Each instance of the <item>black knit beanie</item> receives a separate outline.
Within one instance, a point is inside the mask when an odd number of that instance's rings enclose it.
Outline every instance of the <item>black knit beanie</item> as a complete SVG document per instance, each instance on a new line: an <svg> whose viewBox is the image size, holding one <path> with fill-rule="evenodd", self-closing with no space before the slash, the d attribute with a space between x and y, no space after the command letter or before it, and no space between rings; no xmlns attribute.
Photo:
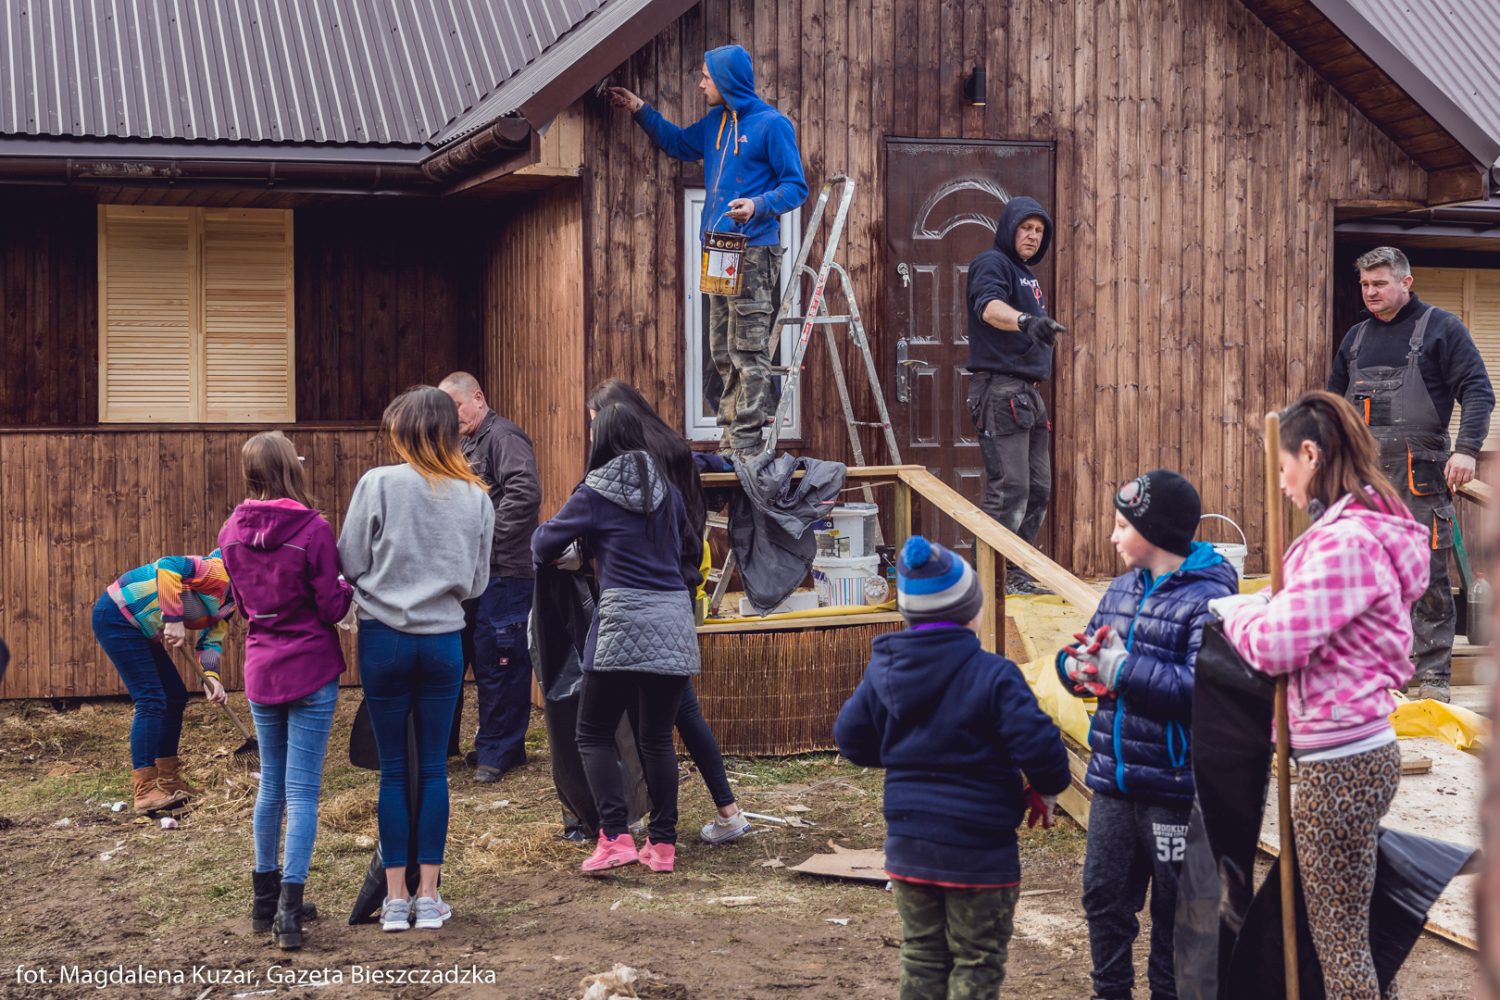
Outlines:
<svg viewBox="0 0 1500 1000"><path fill-rule="evenodd" d="M1160 548L1185 557L1191 554L1191 545L1201 517L1201 501L1198 493L1191 483L1178 473L1165 469L1157 469L1143 474L1123 486L1114 497L1115 506L1147 541Z"/></svg>

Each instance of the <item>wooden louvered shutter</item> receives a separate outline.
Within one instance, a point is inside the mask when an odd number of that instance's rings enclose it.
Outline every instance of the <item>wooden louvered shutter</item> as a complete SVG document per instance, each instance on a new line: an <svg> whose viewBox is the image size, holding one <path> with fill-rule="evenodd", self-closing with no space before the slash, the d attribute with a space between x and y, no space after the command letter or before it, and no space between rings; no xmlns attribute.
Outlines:
<svg viewBox="0 0 1500 1000"><path fill-rule="evenodd" d="M203 223L204 352L205 412L206 421L294 421L293 388L292 211L205 209Z"/></svg>
<svg viewBox="0 0 1500 1000"><path fill-rule="evenodd" d="M1500 369L1500 270L1414 267L1412 271L1414 278L1413 291L1422 301L1446 310L1458 316L1471 333L1492 380ZM1450 443L1456 442L1461 416L1461 406L1455 406L1449 429ZM1484 447L1485 451L1493 450L1500 441L1500 426L1492 419L1489 438Z"/></svg>
<svg viewBox="0 0 1500 1000"><path fill-rule="evenodd" d="M100 420L104 422L290 422L294 420L292 211L104 206L99 212L100 322Z"/></svg>
<svg viewBox="0 0 1500 1000"><path fill-rule="evenodd" d="M196 235L192 209L101 206L99 210L100 421L190 421L195 419L194 390L198 380L196 337Z"/></svg>

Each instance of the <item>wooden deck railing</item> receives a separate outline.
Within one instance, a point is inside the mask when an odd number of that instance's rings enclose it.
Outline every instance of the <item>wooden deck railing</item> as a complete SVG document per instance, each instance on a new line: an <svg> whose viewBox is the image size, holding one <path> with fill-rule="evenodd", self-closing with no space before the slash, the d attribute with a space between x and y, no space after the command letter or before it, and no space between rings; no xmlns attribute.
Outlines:
<svg viewBox="0 0 1500 1000"><path fill-rule="evenodd" d="M893 515L897 551L912 534L913 493L930 503L936 510L953 519L975 538L976 564L986 601L980 636L984 649L1004 654L1004 578L1008 561L1016 564L1039 582L1090 616L1101 598L1097 591L989 517L974 504L920 465L849 467L846 481L856 482L877 479L893 479L896 493ZM739 481L734 473L707 473L702 476L704 486L734 485Z"/></svg>

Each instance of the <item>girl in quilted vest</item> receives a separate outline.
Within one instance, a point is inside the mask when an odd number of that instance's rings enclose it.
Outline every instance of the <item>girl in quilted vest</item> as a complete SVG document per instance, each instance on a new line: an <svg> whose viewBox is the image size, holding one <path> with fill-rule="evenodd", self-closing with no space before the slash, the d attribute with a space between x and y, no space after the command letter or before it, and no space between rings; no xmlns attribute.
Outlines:
<svg viewBox="0 0 1500 1000"><path fill-rule="evenodd" d="M582 558L594 558L600 591L597 613L585 647L577 732L578 748L601 821L596 851L581 865L585 872L603 871L639 861L656 872L672 872L675 860L678 778L673 732L680 703L700 662L690 593L697 574L681 562L682 538L692 530L681 497L651 458L640 415L616 402L606 406L594 417L587 475L555 517L540 526L532 538L533 558L538 566L559 560L577 539ZM652 804L647 843L638 851L627 826L627 806L615 749L616 727L629 706L634 706L638 723L635 738Z"/></svg>
<svg viewBox="0 0 1500 1000"><path fill-rule="evenodd" d="M1173 954L1176 895L1194 793L1190 738L1194 668L1210 601L1236 593L1239 583L1235 569L1206 543L1193 541L1201 512L1199 495L1190 482L1175 472L1159 468L1135 478L1116 493L1113 542L1128 570L1110 584L1080 645L1060 651L1056 664L1067 689L1099 699L1090 734L1092 754L1084 781L1093 791L1085 865L1083 906L1089 925L1094 995L1105 1000L1131 997L1134 981L1132 953L1149 884L1152 930L1147 972L1152 1000L1176 1000Z"/></svg>
<svg viewBox="0 0 1500 1000"><path fill-rule="evenodd" d="M1397 791L1401 758L1389 715L1396 705L1390 689L1402 687L1412 676L1410 607L1428 587L1429 555L1426 535L1380 470L1376 443L1348 401L1320 390L1305 395L1282 414L1281 488L1314 522L1286 551L1283 590L1215 602L1229 639L1254 668L1272 676L1289 675L1290 742L1300 777L1292 815L1298 868L1306 898L1310 928L1329 1000L1363 1000L1381 995L1369 945L1368 921L1376 869L1378 825Z"/></svg>

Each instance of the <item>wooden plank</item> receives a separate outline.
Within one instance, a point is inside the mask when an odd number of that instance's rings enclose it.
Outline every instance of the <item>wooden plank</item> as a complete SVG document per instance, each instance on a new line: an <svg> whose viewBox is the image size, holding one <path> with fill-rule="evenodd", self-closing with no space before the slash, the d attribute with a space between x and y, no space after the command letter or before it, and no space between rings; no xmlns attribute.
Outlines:
<svg viewBox="0 0 1500 1000"><path fill-rule="evenodd" d="M996 581L1001 577L997 573L997 559L995 549L981 540L975 539L977 571L984 599L981 612L979 633L982 649L1005 656L1003 623L1005 615L996 605ZM999 590L1003 600L1003 585Z"/></svg>

